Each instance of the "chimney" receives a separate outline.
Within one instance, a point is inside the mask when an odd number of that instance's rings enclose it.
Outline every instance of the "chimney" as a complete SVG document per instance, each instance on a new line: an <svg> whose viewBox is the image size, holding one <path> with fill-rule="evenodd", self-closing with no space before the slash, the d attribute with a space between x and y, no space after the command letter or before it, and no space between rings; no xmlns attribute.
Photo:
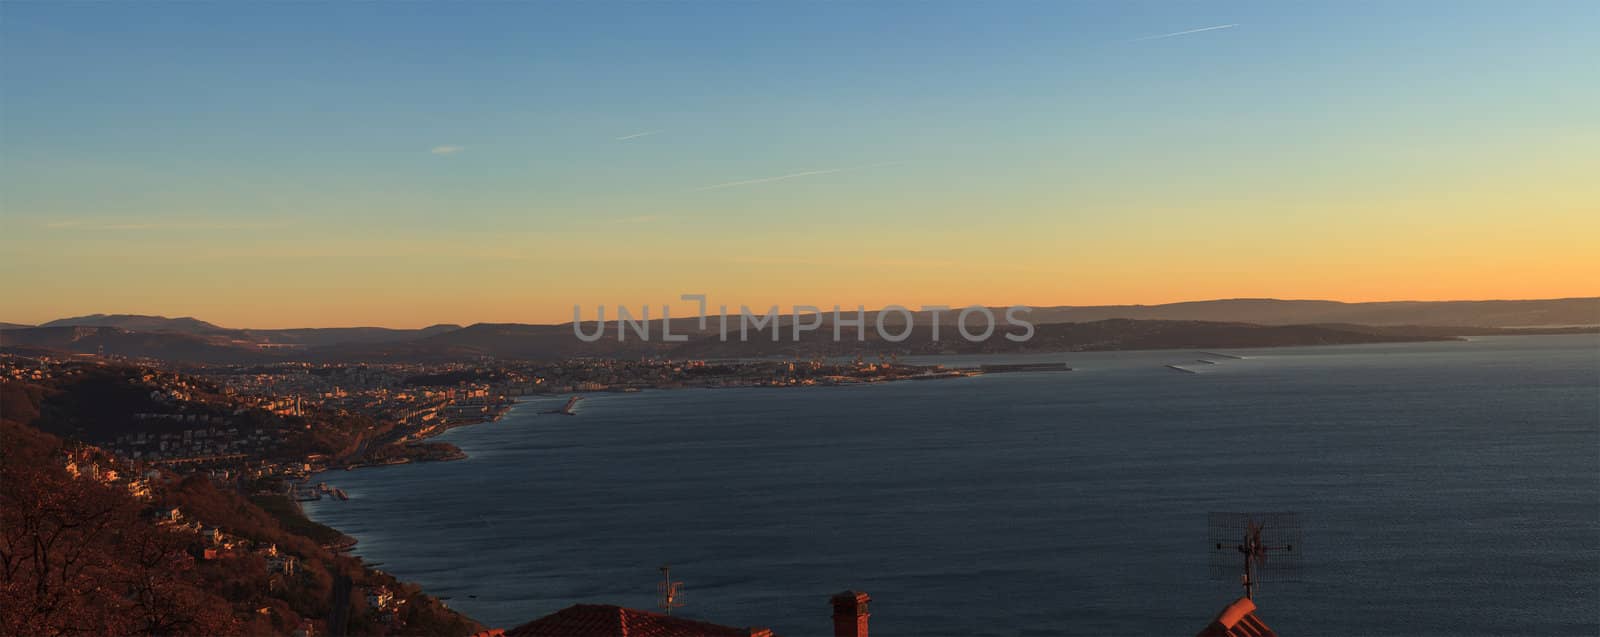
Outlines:
<svg viewBox="0 0 1600 637"><path fill-rule="evenodd" d="M870 614L868 609L869 595L863 592L845 591L833 596L830 601L833 609L832 617L834 628L834 637L868 637L868 621Z"/></svg>

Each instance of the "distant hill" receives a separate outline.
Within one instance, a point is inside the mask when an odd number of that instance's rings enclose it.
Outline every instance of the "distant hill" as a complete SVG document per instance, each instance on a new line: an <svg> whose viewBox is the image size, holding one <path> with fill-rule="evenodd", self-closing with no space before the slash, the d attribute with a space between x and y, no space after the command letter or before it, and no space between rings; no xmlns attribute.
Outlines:
<svg viewBox="0 0 1600 637"><path fill-rule="evenodd" d="M259 329L238 330L240 337L253 342L301 345L307 347L319 347L343 344L361 344L395 342L429 337L462 329L459 325L439 324L420 329L400 329L375 327L323 328L302 328L267 330Z"/></svg>
<svg viewBox="0 0 1600 637"><path fill-rule="evenodd" d="M215 331L198 333L160 330L138 331L106 326L62 326L7 329L0 333L0 347L15 352L51 351L84 354L94 354L211 364L260 363L288 360L316 360L337 357L344 348L379 347L452 332L461 328L441 325L418 330L402 330L383 328L325 328L294 330L230 330L217 327ZM329 349L326 355L312 355L320 349Z"/></svg>
<svg viewBox="0 0 1600 637"><path fill-rule="evenodd" d="M1035 324L1081 322L1122 319L1236 322L1269 325L1310 324L1408 325L1487 327L1583 326L1600 325L1600 297L1529 300L1342 302L1321 300L1289 300L1258 298L1225 299L1146 305L1051 306L1033 308L1026 318ZM114 327L130 331L159 331L198 334L230 334L245 340L318 346L340 343L371 343L423 338L463 329L459 325L441 324L419 329L372 327L337 327L280 329L226 328L191 317L170 318L161 316L122 314L93 314L50 321L37 327L85 326ZM697 327L699 318L679 318L672 321L674 333L692 333ZM481 324L472 325L475 331L461 336L468 340L497 326L527 324ZM941 323L954 323L956 310L942 313ZM34 326L0 322L0 329L20 329ZM913 312L916 323L928 322L929 312ZM787 325L789 307L779 320ZM875 318L877 311L867 311L868 320ZM995 307L998 315L1005 308ZM825 320L831 314L823 310Z"/></svg>
<svg viewBox="0 0 1600 637"><path fill-rule="evenodd" d="M124 356L209 364L243 364L288 361L333 362L445 362L489 358L517 360L551 360L576 357L619 358L650 356L689 358L731 358L781 355L802 357L871 354L1007 353L1155 349L1266 347L1455 340L1468 335L1592 332L1597 328L1510 329L1437 326L1368 326L1348 324L1294 325L1262 325L1236 322L1111 319L1090 322L1038 324L1034 338L1022 344L1003 339L1006 329L998 329L987 341L968 343L946 325L939 341L931 341L931 325L918 325L903 343L881 341L869 326L866 340L855 341L853 328L846 330L842 341L834 342L830 328L804 333L801 342L792 341L787 327L775 343L767 331L753 331L747 343L738 341L735 330L725 342L713 332L697 333L680 342L641 341L631 335L628 341L617 341L614 329L597 342L587 343L575 338L571 325L478 324L458 329L441 329L420 338L374 342L345 342L320 346L278 347L223 337L163 332L134 332L108 327L42 327L0 332L0 348L13 353L65 352Z"/></svg>
<svg viewBox="0 0 1600 637"><path fill-rule="evenodd" d="M0 330L13 329L20 329L29 328L34 326L22 324L4 322L0 322Z"/></svg>
<svg viewBox="0 0 1600 637"><path fill-rule="evenodd" d="M59 319L43 323L38 327L111 327L131 331L152 331L175 332L193 334L212 334L226 331L225 329L204 321L190 317L169 318L160 316L122 314L92 314L90 315Z"/></svg>
<svg viewBox="0 0 1600 637"><path fill-rule="evenodd" d="M215 364L266 362L284 359L281 354L261 350L254 345L233 341L224 336L205 336L187 333L155 331L137 332L114 327L58 326L6 330L0 333L0 347L10 351L36 351L41 350L85 354L104 354L128 357Z"/></svg>
<svg viewBox="0 0 1600 637"><path fill-rule="evenodd" d="M1023 344L1006 340L1001 329L984 342L967 342L946 325L939 341L932 341L929 325L916 326L907 340L897 343L882 341L870 327L866 341L856 341L853 328L845 330L843 340L835 342L829 329L803 333L801 342L791 340L788 328L782 328L779 341L773 342L770 331L753 331L744 343L734 334L725 342L713 332L694 334L682 343L642 342L632 336L626 341L617 341L614 329L597 342L585 343L574 337L571 325L480 324L428 338L398 343L335 347L309 351L305 355L320 360L415 362L436 362L484 357L504 359L543 360L577 357L624 357L649 356L704 358L849 356L859 354L922 354L1060 352L1108 350L1265 347L1458 340L1463 333L1522 333L1494 328L1331 325L1263 325L1225 322L1110 319L1102 321L1037 325L1035 337Z"/></svg>
<svg viewBox="0 0 1600 637"><path fill-rule="evenodd" d="M399 341L430 336L459 329L457 325L440 324L420 329L401 329L377 327L266 329L229 329L191 317L171 318L160 316L117 314L95 314L84 316L59 319L42 324L38 327L110 327L132 332L158 332L227 338L242 343L319 347L343 343L374 343Z"/></svg>
<svg viewBox="0 0 1600 637"><path fill-rule="evenodd" d="M946 337L939 344L917 334L901 345L874 341L831 343L831 329L824 327L800 343L754 339L749 343L724 343L715 337L718 317L710 317L707 331L699 331L697 318L672 320L672 333L689 336L687 343L661 341L661 320L650 323L655 340L616 340L614 322L607 324L603 339L587 344L574 337L571 324L549 325L482 323L469 326L436 325L420 329L365 328L229 329L190 317L99 314L55 320L38 327L8 326L0 334L0 346L14 352L52 351L125 356L200 363L252 363L291 360L321 362L443 362L485 357L532 360L584 357L676 356L693 358L815 354L1058 351L1208 347L1245 347L1437 340L1472 335L1533 332L1516 327L1549 326L1538 331L1561 331L1556 326L1600 326L1600 297L1544 300L1353 303L1264 299L1232 299L1143 306L1066 306L1033 309L1025 318L1038 327L1034 340L1020 345L998 339L974 345ZM915 313L918 330L930 329L930 314ZM947 327L956 320L957 311L946 311L939 320ZM868 325L874 323L877 312L867 312ZM791 319L784 315L778 325L790 325ZM823 325L832 323L825 311Z"/></svg>
<svg viewBox="0 0 1600 637"><path fill-rule="evenodd" d="M667 351L668 343L658 342L642 343L637 340L619 343L614 336L594 343L586 343L575 338L571 325L542 325L507 323L480 323L456 330L440 332L426 337L401 342L336 345L307 353L316 360L400 361L437 362L488 356L497 358L541 360L588 356L633 356Z"/></svg>
<svg viewBox="0 0 1600 637"><path fill-rule="evenodd" d="M914 327L910 337L900 343L883 342L870 327L866 341L854 341L853 330L844 332L844 341L835 343L831 333L810 332L798 344L789 340L786 332L778 343L752 335L748 342L722 341L716 337L693 339L671 353L692 358L724 358L780 355L804 357L894 353L905 355L1000 353L1039 353L1124 350L1238 348L1459 340L1458 336L1396 328L1375 331L1356 326L1287 325L1277 326L1222 322L1110 319L1097 322L1040 324L1031 340L1019 344L1005 339L1001 329L984 341L969 342L946 327L939 342L932 341L929 326Z"/></svg>
<svg viewBox="0 0 1600 637"><path fill-rule="evenodd" d="M1373 326L1427 326L1484 328L1600 326L1600 297L1566 299L1473 301L1411 301L1352 303L1316 300L1228 299L1149 305L1123 305L1034 307L1022 317L1034 324L1078 323L1117 319L1228 322L1274 325L1341 324ZM695 332L699 318L674 318L671 329L676 335ZM960 308L939 313L940 324L955 324ZM929 324L933 318L930 312L912 312L914 323ZM820 313L824 325L832 325L831 308ZM777 318L782 326L792 323L791 314L785 313ZM890 315L885 324L901 325L899 315ZM865 313L867 320L875 322L878 312L870 310ZM729 325L738 325L739 314L727 316ZM997 317L1004 315L1005 307L990 307ZM718 325L719 316L708 317L711 326ZM651 321L653 329L660 329L661 320ZM843 315L853 320L853 311L846 309ZM765 312L767 308L752 308L752 312ZM586 332L593 322L585 322Z"/></svg>

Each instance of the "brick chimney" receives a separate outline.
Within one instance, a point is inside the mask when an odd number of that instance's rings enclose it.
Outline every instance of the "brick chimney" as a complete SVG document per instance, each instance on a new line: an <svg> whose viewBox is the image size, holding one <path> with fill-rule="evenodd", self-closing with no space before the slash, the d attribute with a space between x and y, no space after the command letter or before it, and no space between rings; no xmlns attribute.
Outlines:
<svg viewBox="0 0 1600 637"><path fill-rule="evenodd" d="M834 637L868 637L868 621L870 614L868 609L869 595L863 592L845 591L835 595L830 599L833 611L832 616L834 628Z"/></svg>

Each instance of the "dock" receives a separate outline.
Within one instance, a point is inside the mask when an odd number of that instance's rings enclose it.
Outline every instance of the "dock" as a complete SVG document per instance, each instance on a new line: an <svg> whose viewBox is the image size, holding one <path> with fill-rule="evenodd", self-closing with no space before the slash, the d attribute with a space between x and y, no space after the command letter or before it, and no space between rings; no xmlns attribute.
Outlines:
<svg viewBox="0 0 1600 637"><path fill-rule="evenodd" d="M577 405L584 398L581 396L572 396L561 408L546 410L540 413L550 414L575 415L575 409Z"/></svg>

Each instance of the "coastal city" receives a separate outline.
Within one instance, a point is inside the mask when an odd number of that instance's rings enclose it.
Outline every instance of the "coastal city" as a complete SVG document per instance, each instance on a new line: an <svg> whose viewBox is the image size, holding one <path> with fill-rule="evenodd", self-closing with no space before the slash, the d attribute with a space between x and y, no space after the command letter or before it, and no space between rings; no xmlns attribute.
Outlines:
<svg viewBox="0 0 1600 637"><path fill-rule="evenodd" d="M521 397L570 396L574 399L561 411L572 414L583 393L702 388L822 386L971 376L981 370L900 364L896 361L702 361L578 359L548 364L521 362L465 364L329 364L287 363L263 366L174 367L157 360L86 356L30 356L0 355L0 375L13 382L51 383L82 376L92 369L127 369L126 381L146 394L130 398L143 410L129 413L130 423L111 438L94 441L122 458L171 466L200 466L238 470L250 467L259 473L301 475L337 466L352 468L379 456L391 463L447 458L395 454L454 427L495 420ZM317 423L337 423L332 427L354 435L346 449L301 447L302 439L318 439Z"/></svg>
<svg viewBox="0 0 1600 637"><path fill-rule="evenodd" d="M311 572L344 571L324 587L327 598L308 606L341 609L347 596L361 612L322 615L273 604L261 606L264 621L299 635L348 634L358 626L379 627L378 634L407 631L408 622L429 626L468 621L451 613L442 602L404 585L350 554L357 540L306 519L300 505L305 501L348 498L342 489L317 475L330 470L465 458L455 445L430 439L453 428L496 421L516 402L540 397L559 401L549 414L578 415L584 394L700 388L793 387L949 378L979 374L979 370L907 365L892 360L780 361L565 360L552 363L494 362L435 364L368 364L176 365L157 360L78 354L0 355L0 388L4 393L7 422L26 419L63 439L51 462L77 483L98 485L122 498L156 529L186 538L179 556L205 564L248 558L262 565L266 594L295 592ZM205 501L225 498L256 513L244 521ZM356 581L369 582L357 595L352 591Z"/></svg>

